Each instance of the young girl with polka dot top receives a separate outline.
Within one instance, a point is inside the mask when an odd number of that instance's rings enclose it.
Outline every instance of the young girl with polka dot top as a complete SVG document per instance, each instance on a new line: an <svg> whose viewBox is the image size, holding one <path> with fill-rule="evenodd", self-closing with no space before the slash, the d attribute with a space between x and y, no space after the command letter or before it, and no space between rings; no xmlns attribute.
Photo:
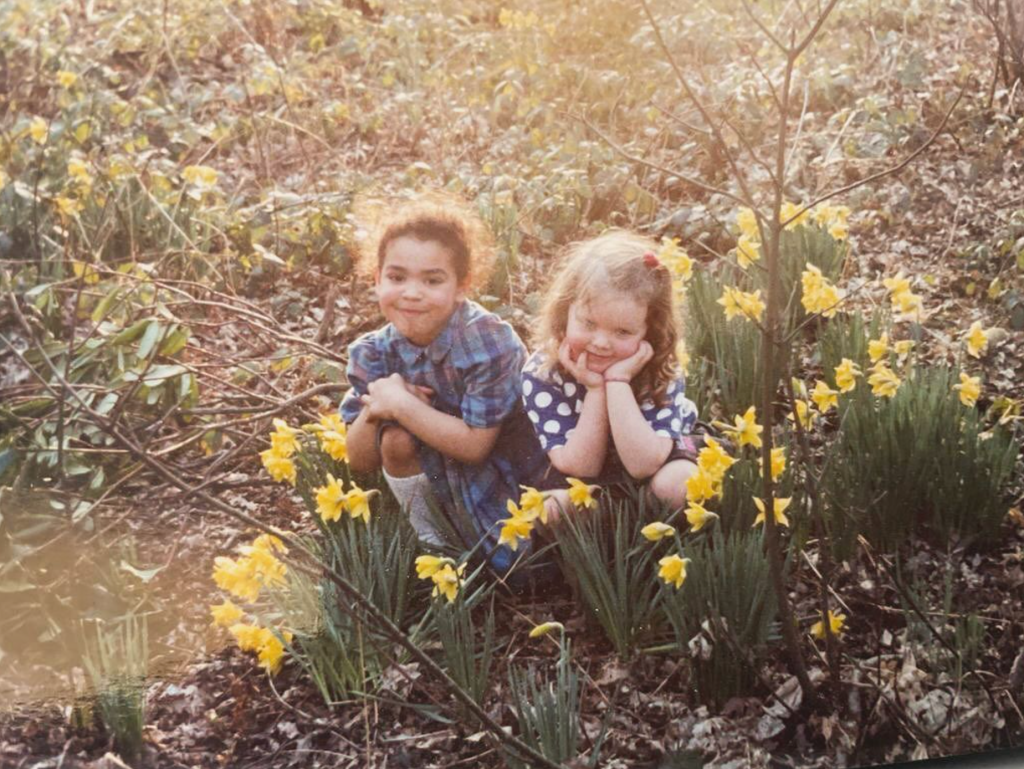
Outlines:
<svg viewBox="0 0 1024 769"><path fill-rule="evenodd" d="M527 415L551 464L544 486L553 490L565 485L565 477L576 477L603 486L633 479L648 482L651 494L676 508L685 504L685 480L697 469L693 462L695 443L689 434L697 419L695 404L685 397L685 384L674 353L679 333L674 305L671 275L655 256L657 245L649 239L618 229L572 247L545 298L534 352L523 368L522 396ZM549 516L569 507L566 491L549 492Z"/></svg>

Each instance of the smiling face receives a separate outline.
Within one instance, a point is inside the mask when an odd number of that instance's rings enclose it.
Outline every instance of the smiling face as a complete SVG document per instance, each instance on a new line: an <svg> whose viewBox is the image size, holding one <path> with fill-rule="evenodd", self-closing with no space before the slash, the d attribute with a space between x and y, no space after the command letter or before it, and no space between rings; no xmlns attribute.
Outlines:
<svg viewBox="0 0 1024 769"><path fill-rule="evenodd" d="M405 236L394 239L388 244L379 270L376 275L376 287L381 311L400 333L416 345L425 346L434 340L465 296L464 286L460 285L453 266L451 253L437 242Z"/></svg>
<svg viewBox="0 0 1024 769"><path fill-rule="evenodd" d="M647 308L628 295L620 292L611 291L592 306L578 301L573 303L569 309L565 337L568 342L571 358L575 361L583 351L587 351L587 369L597 373L602 373L613 364L635 354L647 331Z"/></svg>

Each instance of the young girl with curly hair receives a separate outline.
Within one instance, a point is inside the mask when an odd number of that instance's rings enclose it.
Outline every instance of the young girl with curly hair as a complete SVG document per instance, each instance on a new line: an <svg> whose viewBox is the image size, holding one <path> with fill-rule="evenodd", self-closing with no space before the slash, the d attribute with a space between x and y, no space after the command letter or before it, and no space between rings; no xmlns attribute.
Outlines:
<svg viewBox="0 0 1024 769"><path fill-rule="evenodd" d="M684 504L686 479L697 470L694 463L696 442L688 435L696 422L696 407L685 395L685 383L674 354L679 333L674 305L671 274L656 258L657 245L649 239L617 229L572 246L546 296L535 344L537 349L523 369L523 402L540 442L553 467L544 486L550 490L563 486L565 477L574 476L603 486L631 479L648 480L653 496L678 508ZM559 490L550 492L549 514L568 507L568 494Z"/></svg>
<svg viewBox="0 0 1024 769"><path fill-rule="evenodd" d="M340 406L342 418L347 423L350 467L358 473L382 468L386 480L423 542L441 542L430 508L433 503L447 511L459 506L467 512L493 566L504 570L513 559L508 547L499 547L497 521L507 515L506 500L519 498L519 483L543 458L522 408L519 372L527 355L524 345L511 326L466 297L472 287L486 280L490 251L486 230L476 216L454 201L421 201L403 206L381 223L360 267L373 278L380 309L387 323L350 344L347 374L351 386Z"/></svg>

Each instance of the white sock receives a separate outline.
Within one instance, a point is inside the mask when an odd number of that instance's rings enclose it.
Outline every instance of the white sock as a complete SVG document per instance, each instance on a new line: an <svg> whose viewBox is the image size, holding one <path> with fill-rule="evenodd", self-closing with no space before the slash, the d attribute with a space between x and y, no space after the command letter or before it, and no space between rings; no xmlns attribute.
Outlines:
<svg viewBox="0 0 1024 769"><path fill-rule="evenodd" d="M433 515L428 503L429 482L425 473L404 477L394 477L384 471L384 477L402 509L408 512L410 522L422 542L437 545L443 544L444 540L433 521Z"/></svg>

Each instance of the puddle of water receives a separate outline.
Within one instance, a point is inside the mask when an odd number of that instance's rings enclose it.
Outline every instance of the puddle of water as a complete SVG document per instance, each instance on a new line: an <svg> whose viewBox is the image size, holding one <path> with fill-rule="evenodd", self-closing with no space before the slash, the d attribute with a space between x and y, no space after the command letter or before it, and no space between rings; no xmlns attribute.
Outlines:
<svg viewBox="0 0 1024 769"><path fill-rule="evenodd" d="M90 645L95 650L98 626L111 629L131 614L146 620L148 643L144 652L149 679L171 677L190 660L223 644L225 639L209 627L208 603L213 586L208 577L201 580L196 559L180 558L167 534L130 534L118 525L102 536L98 535L115 516L94 510L73 525L69 522L73 514L52 504L62 504L47 492L0 490L0 710L27 704L66 704L90 691L93 686L82 662Z"/></svg>

